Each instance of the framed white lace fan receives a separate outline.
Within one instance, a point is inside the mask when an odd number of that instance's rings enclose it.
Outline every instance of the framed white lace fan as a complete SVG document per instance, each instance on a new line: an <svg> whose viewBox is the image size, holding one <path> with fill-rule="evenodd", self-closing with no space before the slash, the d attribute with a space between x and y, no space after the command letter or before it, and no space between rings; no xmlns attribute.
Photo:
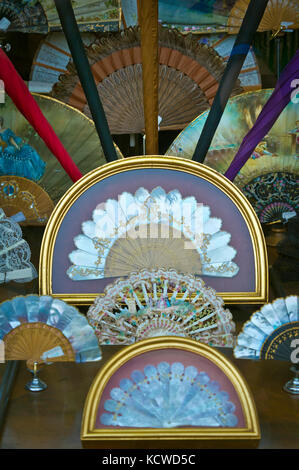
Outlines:
<svg viewBox="0 0 299 470"><path fill-rule="evenodd" d="M127 276L134 271L158 269L174 269L180 273L188 273L200 277L228 302L264 302L267 297L267 264L264 238L256 216L246 199L232 183L214 171L202 165L178 158L153 156L148 158L132 157L109 164L85 176L70 189L54 210L45 231L41 250L40 265L40 293L49 295L54 294L72 303L90 304L99 294L103 296L104 288L119 277Z"/></svg>
<svg viewBox="0 0 299 470"><path fill-rule="evenodd" d="M232 347L234 343L234 334L235 327L230 311L224 309L223 299L217 297L214 290L204 285L201 279L195 279L192 275L179 274L175 271L159 269L152 271L145 270L131 274L124 280L119 280L105 288L105 297L98 297L88 311L87 316L89 322L94 328L100 344L129 344L146 338L160 336L178 336L187 337L214 346L225 346Z"/></svg>
<svg viewBox="0 0 299 470"><path fill-rule="evenodd" d="M253 399L247 384L233 364L216 350L204 344L186 338L163 337L143 340L127 347L116 354L107 362L94 379L85 402L81 431L81 439L84 447L105 447L109 443L110 448L128 445L128 441L133 440L148 447L165 447L176 442L176 447L186 448L193 444L200 447L220 445L222 440L227 448L238 443L247 446L257 444L260 434L258 420Z"/></svg>

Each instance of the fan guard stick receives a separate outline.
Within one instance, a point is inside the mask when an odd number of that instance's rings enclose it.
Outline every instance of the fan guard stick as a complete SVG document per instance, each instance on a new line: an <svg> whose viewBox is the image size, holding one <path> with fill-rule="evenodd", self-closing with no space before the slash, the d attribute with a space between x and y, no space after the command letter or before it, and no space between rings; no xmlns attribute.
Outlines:
<svg viewBox="0 0 299 470"><path fill-rule="evenodd" d="M90 67L86 54L74 13L70 0L54 0L55 4L68 45L72 55L78 74L81 83L99 136L106 159L109 162L113 161L118 159L109 129L107 120Z"/></svg>
<svg viewBox="0 0 299 470"><path fill-rule="evenodd" d="M201 163L203 162L208 151L224 111L226 105L241 70L257 29L267 6L268 0L251 0L249 4L241 26L237 36L223 75L220 82L219 86L207 119L194 152L192 159Z"/></svg>
<svg viewBox="0 0 299 470"><path fill-rule="evenodd" d="M146 146L146 155L156 155L159 153L158 146L158 94L159 72L158 43L158 0L138 0L138 14L141 31L141 44L142 66L143 88L144 118L145 124Z"/></svg>

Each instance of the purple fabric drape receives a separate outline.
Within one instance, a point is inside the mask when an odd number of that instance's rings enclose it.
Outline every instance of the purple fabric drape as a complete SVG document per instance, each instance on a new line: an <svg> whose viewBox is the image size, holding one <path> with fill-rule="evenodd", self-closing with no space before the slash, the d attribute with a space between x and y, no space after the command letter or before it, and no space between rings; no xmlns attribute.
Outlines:
<svg viewBox="0 0 299 470"><path fill-rule="evenodd" d="M233 180L236 176L242 167L250 157L256 147L259 143L269 131L283 110L295 95L297 90L297 95L299 95L299 48L294 56L284 69L271 96L263 108L251 130L248 133L243 140L238 151L225 174L228 179ZM299 102L298 104L298 116L299 114Z"/></svg>

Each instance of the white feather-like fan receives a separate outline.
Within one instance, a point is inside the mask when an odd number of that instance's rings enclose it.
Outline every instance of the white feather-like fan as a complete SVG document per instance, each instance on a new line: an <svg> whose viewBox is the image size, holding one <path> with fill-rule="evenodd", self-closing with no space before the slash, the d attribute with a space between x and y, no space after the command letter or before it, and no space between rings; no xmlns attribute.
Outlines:
<svg viewBox="0 0 299 470"><path fill-rule="evenodd" d="M163 188L157 187L150 192L141 186L134 194L123 192L117 200L110 199L94 208L92 219L82 223L82 233L73 239L77 249L68 255L73 265L66 271L71 280L86 280L125 276L134 271L160 269L174 269L178 272L209 276L232 277L238 273L239 267L232 261L236 254L236 250L228 244L231 237L230 233L221 231L222 219L211 217L210 207L201 204L193 197L183 198L180 192L176 189L166 193Z"/></svg>

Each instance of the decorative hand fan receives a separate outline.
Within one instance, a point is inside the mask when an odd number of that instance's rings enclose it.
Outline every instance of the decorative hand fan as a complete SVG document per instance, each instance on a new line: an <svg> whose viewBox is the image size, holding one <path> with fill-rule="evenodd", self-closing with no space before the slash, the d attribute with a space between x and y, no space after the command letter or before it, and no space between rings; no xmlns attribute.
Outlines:
<svg viewBox="0 0 299 470"><path fill-rule="evenodd" d="M176 31L168 30L161 27L159 34L159 115L162 119L160 129L181 129L200 112L210 107L217 90L218 85L225 68L224 60L211 48L203 44L199 44L196 38L183 36ZM140 29L135 26L115 35L100 39L85 49L87 54L112 134L143 133L144 129L142 73L140 38ZM67 72L60 76L60 82L55 85L52 92L53 96L77 108L90 116L89 108L74 65L71 61L67 67ZM239 82L234 89L233 94L242 93Z"/></svg>
<svg viewBox="0 0 299 470"><path fill-rule="evenodd" d="M5 342L5 359L10 360L26 360L28 369L36 371L37 367L47 362L66 361L87 362L101 360L101 354L95 334L84 316L79 313L77 309L58 299L47 296L28 295L24 297L16 297L8 301L3 302L0 306L0 338ZM36 377L32 388L31 383L27 384L30 390L35 391Z"/></svg>
<svg viewBox="0 0 299 470"><path fill-rule="evenodd" d="M239 76L240 83L244 91L248 91L257 90L262 88L261 83L261 78L258 65L253 48L250 48L245 60ZM209 46L214 48L214 49L225 61L227 63L236 38L235 36L226 34L209 34L211 35L204 36L200 35L199 39L199 43L207 44Z"/></svg>
<svg viewBox="0 0 299 470"><path fill-rule="evenodd" d="M241 169L234 182L246 195L263 223L281 219L283 212L298 211L298 194L296 188L299 171L298 157L299 153L298 140L299 125L296 104L290 102L281 114L269 133L256 149L252 156ZM262 108L272 93L271 89L247 93L231 98L226 107L204 163L222 173L227 170L243 139L252 127ZM186 158L191 158L209 112L204 112L182 131L165 154L180 156Z"/></svg>
<svg viewBox="0 0 299 470"><path fill-rule="evenodd" d="M285 30L284 23L289 23L292 29L299 28L299 6L297 0L270 0L267 6L264 14L257 31L263 32L264 31L271 31L274 33ZM239 30L249 4L251 0L237 0L229 16L227 24L228 26L228 32L231 34L236 34Z"/></svg>
<svg viewBox="0 0 299 470"><path fill-rule="evenodd" d="M0 284L4 282L8 282L12 280L16 282L28 282L37 277L36 270L30 261L31 253L28 243L22 238L22 231L18 224L5 216L3 209L0 209Z"/></svg>
<svg viewBox="0 0 299 470"><path fill-rule="evenodd" d="M200 371L194 366L185 366L179 362L160 362L156 367L149 364L145 366L143 371L136 370L131 373L131 377L122 379L119 383L119 387L111 389L110 398L104 402L104 409L109 413L103 413L100 417L101 423L109 426L151 428L170 428L182 426L235 427L239 421L235 413L235 405L229 401L229 394L220 388L219 383L210 379L209 375L205 372Z"/></svg>
<svg viewBox="0 0 299 470"><path fill-rule="evenodd" d="M47 19L44 11L41 2L31 0L27 1L15 0L0 0L0 20L6 19L8 27L7 30L12 31L43 33L48 32L48 28Z"/></svg>
<svg viewBox="0 0 299 470"><path fill-rule="evenodd" d="M6 147L0 148L0 175L11 175L29 178L39 183L52 199L56 203L65 192L73 183L57 160L27 121L18 111L11 100L6 96L5 103L0 105L0 138ZM93 169L106 163L99 139L93 122L80 112L52 98L34 94L34 97L46 118L51 124L57 135L82 173L82 175Z"/></svg>
<svg viewBox="0 0 299 470"><path fill-rule="evenodd" d="M46 33L50 30L61 30L61 26L54 0L1 0L0 5L0 21L3 17L10 21L10 25L8 31L16 31L34 33ZM81 31L118 31L120 23L120 9L119 0L110 0L109 2L101 0L74 0L72 4L78 25Z"/></svg>
<svg viewBox="0 0 299 470"><path fill-rule="evenodd" d="M14 216L16 214L21 213L24 219L19 223L22 225L45 225L54 207L53 203L48 195L39 185L32 181L25 178L19 177L0 176L0 207L2 207L8 217Z"/></svg>
<svg viewBox="0 0 299 470"><path fill-rule="evenodd" d="M291 361L297 364L299 360L297 357L295 348L299 345L299 296L290 296L284 299L276 299L272 304L268 304L262 307L261 310L253 314L250 320L244 324L242 331L237 338L237 344L234 350L234 354L236 358L257 359L271 359ZM291 393L299 394L299 368L295 366L296 378L286 384L287 385L283 388Z"/></svg>
<svg viewBox="0 0 299 470"><path fill-rule="evenodd" d="M175 28L182 32L188 32L209 33L226 31L227 18L236 0L211 0L207 1L195 0L188 0L188 2L180 0L159 0L158 6L159 8L159 20L163 25L169 28ZM122 10L125 21L126 27L136 25L138 21L137 6L137 0L121 0L122 6Z"/></svg>
<svg viewBox="0 0 299 470"><path fill-rule="evenodd" d="M163 188L157 187L150 192L141 186L134 194L125 192L118 196L118 200L109 199L105 202L98 205L93 212L93 219L82 223L82 233L74 238L74 242L77 249L68 255L73 265L66 271L71 280L86 280L125 276L134 271L158 269L175 269L180 272L222 277L234 277L240 268L232 261L236 254L236 250L228 245L231 235L220 230L222 223L221 219L210 217L210 208L198 203L194 197L183 198L179 191L175 189L167 194Z"/></svg>
<svg viewBox="0 0 299 470"><path fill-rule="evenodd" d="M223 301L212 288L204 287L204 282L189 275L182 275L173 270L167 271L160 269L152 272L144 270L138 273L133 273L125 280L118 279L111 285L106 287L104 297L98 297L88 311L87 315L89 322L95 330L100 344L129 344L142 339L159 336L179 336L188 337L215 346L234 346L233 333L235 329L231 313L223 308Z"/></svg>
<svg viewBox="0 0 299 470"><path fill-rule="evenodd" d="M50 86L50 90L46 92L52 91L52 87L59 79L60 74L66 72L68 63L72 58L64 33L60 32L55 32L47 35L45 39L42 39L38 49L35 55L31 70L31 80L38 82L45 82ZM88 46L95 41L96 35L92 33L82 33L81 37L85 45Z"/></svg>

